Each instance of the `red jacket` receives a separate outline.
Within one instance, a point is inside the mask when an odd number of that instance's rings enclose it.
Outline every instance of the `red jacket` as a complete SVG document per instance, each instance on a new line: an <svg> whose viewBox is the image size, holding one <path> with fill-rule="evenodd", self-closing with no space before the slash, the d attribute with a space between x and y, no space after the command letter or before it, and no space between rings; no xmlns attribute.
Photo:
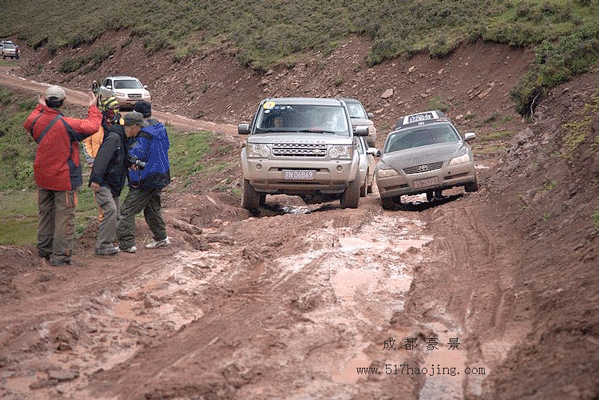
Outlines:
<svg viewBox="0 0 599 400"><path fill-rule="evenodd" d="M58 110L38 104L23 124L24 128L31 134L38 144L34 164L34 175L36 183L40 188L59 191L74 190L82 184L82 179L79 152L79 142L98 131L102 120L102 114L95 104L88 109L88 115L86 119L69 118L62 116ZM42 132L59 114L60 116L43 137Z"/></svg>

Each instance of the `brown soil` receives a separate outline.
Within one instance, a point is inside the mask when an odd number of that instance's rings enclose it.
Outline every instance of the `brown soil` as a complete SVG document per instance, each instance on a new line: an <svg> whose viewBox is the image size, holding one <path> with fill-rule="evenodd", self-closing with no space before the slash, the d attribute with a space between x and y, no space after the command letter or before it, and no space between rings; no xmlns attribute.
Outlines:
<svg viewBox="0 0 599 400"><path fill-rule="evenodd" d="M241 209L234 190L239 186L238 152L218 155L232 167L205 180L193 177L191 186L175 181L165 196L164 213L173 244L167 249L149 250L142 245L152 238L142 218L137 225L138 253L103 259L93 256L96 225L79 239L74 266L51 267L38 259L34 247L0 246L0 370L0 399L595 399L599 397L599 260L599 230L592 216L598 208L599 157L594 143L599 131L599 119L580 125L587 138L572 153L564 154L565 122L576 121L585 104L596 103L597 70L554 90L537 110L534 123L525 124L515 112L508 94L532 57L531 52L483 43L462 46L446 59L432 59L424 55L391 61L369 69L364 62L368 43L354 37L330 55L310 54L293 66L260 73L238 66L233 49L224 48L176 63L162 53L148 59L135 39L91 76L61 76L55 71L61 60L94 48L61 51L56 58L25 48L19 64L0 75L0 84L40 92L44 87L32 81L57 83L82 92L92 80L107 74L133 74L148 85L154 97L156 116L184 130L209 129L224 143L241 144L234 125L249 120L258 101L265 96L343 96L359 98L375 116L381 142L399 115L426 109L440 101L452 104L449 113L461 130L477 132L480 192L465 194L460 190L447 192L447 198L429 204L419 196L407 198L398 210L382 211L376 192L363 199L358 210L340 209L337 203L306 206L295 197L271 196L258 216ZM85 93L69 92L69 100L85 105ZM111 41L128 43L125 32ZM417 340L415 348L406 347L410 338ZM366 374L362 367L379 368Z"/></svg>

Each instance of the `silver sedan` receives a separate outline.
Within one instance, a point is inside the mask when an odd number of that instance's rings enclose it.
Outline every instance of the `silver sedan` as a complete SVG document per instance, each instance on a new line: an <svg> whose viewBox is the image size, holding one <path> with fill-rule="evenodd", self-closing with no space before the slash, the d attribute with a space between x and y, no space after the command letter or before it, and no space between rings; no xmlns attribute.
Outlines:
<svg viewBox="0 0 599 400"><path fill-rule="evenodd" d="M400 125L388 135L375 174L382 207L386 209L392 208L395 203L399 203L402 195L426 193L428 201L441 197L443 190L462 185L467 192L478 191L478 183L471 149L467 142L477 137L474 133L466 133L463 137L442 113L429 112L429 118L410 116L405 118L406 123Z"/></svg>

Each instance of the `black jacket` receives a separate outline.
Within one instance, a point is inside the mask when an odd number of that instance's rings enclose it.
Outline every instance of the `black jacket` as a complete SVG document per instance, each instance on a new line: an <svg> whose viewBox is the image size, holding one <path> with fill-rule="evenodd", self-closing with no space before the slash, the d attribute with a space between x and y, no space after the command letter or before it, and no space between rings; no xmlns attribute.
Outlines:
<svg viewBox="0 0 599 400"><path fill-rule="evenodd" d="M102 186L109 187L114 196L119 196L125 184L127 175L127 165L125 159L129 149L129 142L125 134L122 126L115 125L107 132L95 158L90 177L90 183L95 182Z"/></svg>

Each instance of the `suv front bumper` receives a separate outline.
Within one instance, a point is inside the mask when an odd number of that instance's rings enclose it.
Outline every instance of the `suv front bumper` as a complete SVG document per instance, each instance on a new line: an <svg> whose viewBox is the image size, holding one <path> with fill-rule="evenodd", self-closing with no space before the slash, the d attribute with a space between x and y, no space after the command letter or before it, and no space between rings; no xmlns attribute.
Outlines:
<svg viewBox="0 0 599 400"><path fill-rule="evenodd" d="M358 162L350 160L273 160L265 158L254 158L248 159L242 156L243 177L249 180L251 185L256 191L271 194L281 193L286 194L305 194L315 192L327 194L343 193L351 181L358 178ZM309 175L309 180L301 177L288 177L295 174L286 174L287 171L298 171L297 175L302 176Z"/></svg>

